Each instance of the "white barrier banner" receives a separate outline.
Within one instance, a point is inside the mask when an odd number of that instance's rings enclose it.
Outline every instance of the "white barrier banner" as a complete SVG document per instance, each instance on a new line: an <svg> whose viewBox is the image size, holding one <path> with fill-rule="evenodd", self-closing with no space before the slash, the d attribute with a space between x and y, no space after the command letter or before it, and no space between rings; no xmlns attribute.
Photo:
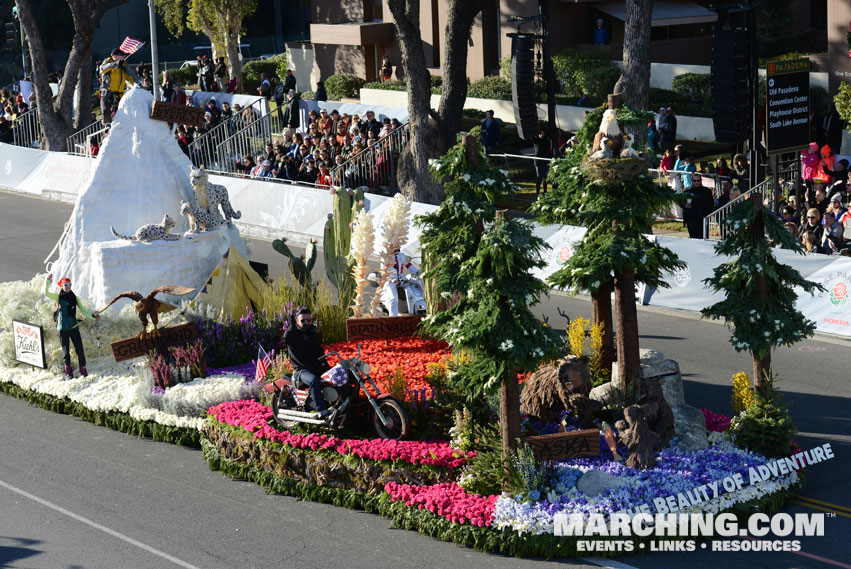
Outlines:
<svg viewBox="0 0 851 569"><path fill-rule="evenodd" d="M817 331L846 336L851 336L851 258L833 256L831 262L808 276L810 280L822 286L827 290L810 295L797 288L798 298L797 307L808 319L815 320Z"/></svg>
<svg viewBox="0 0 851 569"><path fill-rule="evenodd" d="M333 206L333 198L328 190L228 176L211 175L211 182L227 186L234 207L242 211L242 217L237 223L246 234L269 239L288 237L295 243L305 243L311 238L322 239L326 222ZM813 254L803 255L779 249L774 252L780 262L792 266L805 277L824 286L827 291L809 295L799 290L798 307L806 317L816 322L818 331L851 337L851 258ZM651 305L698 312L724 297L706 288L702 281L713 275L714 268L727 259L714 255L714 242L674 237L648 236L675 252L686 264L685 268L665 277L671 288L638 293L640 299ZM40 194L51 189L75 195L84 183L86 158L0 144L0 185L11 190ZM586 231L580 227L535 226L535 233L552 248L544 252L545 268L535 271L535 277L546 278L565 264ZM367 193L366 206L374 214L378 236L375 250L383 246L379 227L390 198ZM420 261L419 229L412 224L403 253ZM413 203L412 216L435 211L435 206Z"/></svg>
<svg viewBox="0 0 851 569"><path fill-rule="evenodd" d="M0 187L32 194L41 194L41 187L44 177L44 165L48 156L47 152L36 149L30 149L4 143L0 143Z"/></svg>
<svg viewBox="0 0 851 569"><path fill-rule="evenodd" d="M586 232L586 228L580 227L565 226L552 233L549 237L545 238L546 243L550 246L550 249L544 251L544 260L547 264L541 269L534 269L532 274L541 279L545 279L565 265L572 254L576 245L583 237ZM549 227L558 227L556 226L546 226Z"/></svg>
<svg viewBox="0 0 851 569"><path fill-rule="evenodd" d="M712 276L714 267L730 259L715 256L713 242L675 237L657 236L657 243L673 251L685 263L685 267L674 272L664 275L664 280L671 287L652 290L648 301L649 305L683 310L698 311L723 299L723 295L714 293L704 286L703 280Z"/></svg>
<svg viewBox="0 0 851 569"><path fill-rule="evenodd" d="M97 157L86 157L54 152L47 154L47 159L45 163L44 180L42 191L47 192L55 192L61 194L78 195L90 181L90 177ZM66 201L75 201L74 197Z"/></svg>

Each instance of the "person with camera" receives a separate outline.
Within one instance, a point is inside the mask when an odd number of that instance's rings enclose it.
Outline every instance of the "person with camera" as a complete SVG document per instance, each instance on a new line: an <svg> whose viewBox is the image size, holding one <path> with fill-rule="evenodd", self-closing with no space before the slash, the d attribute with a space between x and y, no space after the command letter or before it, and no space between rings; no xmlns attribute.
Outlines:
<svg viewBox="0 0 851 569"><path fill-rule="evenodd" d="M309 308L301 308L296 315L290 317L288 330L284 333L283 342L287 349L289 359L294 371L293 377L296 384L301 383L309 387L314 406L320 417L327 420L331 415L323 395L320 380L322 374L331 369L326 360L321 357L325 355L320 334L311 312Z"/></svg>

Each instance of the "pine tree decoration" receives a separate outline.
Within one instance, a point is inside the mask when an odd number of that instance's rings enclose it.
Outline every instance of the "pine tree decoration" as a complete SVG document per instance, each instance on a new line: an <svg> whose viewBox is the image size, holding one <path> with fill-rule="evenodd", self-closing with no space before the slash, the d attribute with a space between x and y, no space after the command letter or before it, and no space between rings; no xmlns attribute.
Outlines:
<svg viewBox="0 0 851 569"><path fill-rule="evenodd" d="M423 227L421 242L424 253L438 262L427 268L427 275L432 277L440 293L449 298L456 292L457 301L444 311L430 315L422 322L425 333L444 339L455 348L472 354L472 359L453 375L452 380L465 390L470 399L499 390L504 455L507 460L519 434L519 386L517 373L535 370L541 362L554 357L561 342L554 330L544 326L529 310L548 287L529 272L544 265L541 253L547 245L533 233L529 222L499 216L493 206L494 199L501 193L513 191L513 186L504 173L492 168L472 137L467 136L463 145L456 146L432 165L432 171L445 181L446 199L436 212L417 219Z"/></svg>
<svg viewBox="0 0 851 569"><path fill-rule="evenodd" d="M806 319L796 308L797 295L793 287L799 287L809 293L825 288L802 277L798 271L777 261L772 250L773 245L781 245L787 249L804 254L802 244L784 228L783 223L769 212L762 203L762 194L754 194L733 207L724 223L728 229L724 238L715 247L715 254L734 259L715 268L714 275L703 281L712 291L726 293L724 300L702 310L703 317L724 320L734 328L730 341L736 351L750 351L753 357L753 380L756 387L771 374L771 351L776 346L790 346L815 333L815 323Z"/></svg>
<svg viewBox="0 0 851 569"><path fill-rule="evenodd" d="M749 408L738 415L731 422L730 430L737 445L743 448L770 458L778 458L790 456L793 440L797 430L788 411L782 403L780 394L775 385L778 379L767 376L755 390L753 402Z"/></svg>
<svg viewBox="0 0 851 569"><path fill-rule="evenodd" d="M604 331L604 350L612 345L609 300L612 289L616 288L619 378L612 378L623 385L636 380L640 375L636 301L634 291L635 281L657 288L670 286L663 280L663 273L683 266L673 252L644 237L651 227L653 219L659 212L668 210L679 198L667 185L660 185L644 168L634 175L635 159L605 160L595 163L594 174L589 171L588 160L595 131L600 123L604 108L590 112L578 134L579 144L563 158L552 162L549 177L556 189L540 198L533 208L540 223L584 226L588 229L581 242L576 244L567 263L546 280L551 286L565 290L590 292L594 301L594 324L602 324ZM617 111L618 120L623 124L645 119L643 114L624 108ZM624 171L624 175L608 175L602 180L595 172L605 168ZM604 357L603 365L607 367L613 358L609 355Z"/></svg>

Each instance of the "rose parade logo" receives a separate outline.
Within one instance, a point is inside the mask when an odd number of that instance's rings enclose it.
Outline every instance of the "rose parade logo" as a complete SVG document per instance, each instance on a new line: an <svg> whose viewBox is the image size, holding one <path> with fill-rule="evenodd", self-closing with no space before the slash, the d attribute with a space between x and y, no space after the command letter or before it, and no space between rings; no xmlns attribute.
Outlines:
<svg viewBox="0 0 851 569"><path fill-rule="evenodd" d="M687 263L683 268L679 269L675 269L673 272L673 276L675 284L679 287L685 287L690 283L691 279L690 269Z"/></svg>
<svg viewBox="0 0 851 569"><path fill-rule="evenodd" d="M824 298L825 294L830 303L833 307L839 308L845 306L849 300L849 286L851 279L847 273L841 272L833 272L820 279L820 284L827 290L817 294L818 298Z"/></svg>
<svg viewBox="0 0 851 569"><path fill-rule="evenodd" d="M564 245L558 249L557 253L557 257L556 261L559 266L562 266L566 264L568 260L571 255L571 250L568 245Z"/></svg>
<svg viewBox="0 0 851 569"><path fill-rule="evenodd" d="M837 307L844 306L848 300L848 287L845 282L840 281L835 284L830 291L829 298L831 304Z"/></svg>

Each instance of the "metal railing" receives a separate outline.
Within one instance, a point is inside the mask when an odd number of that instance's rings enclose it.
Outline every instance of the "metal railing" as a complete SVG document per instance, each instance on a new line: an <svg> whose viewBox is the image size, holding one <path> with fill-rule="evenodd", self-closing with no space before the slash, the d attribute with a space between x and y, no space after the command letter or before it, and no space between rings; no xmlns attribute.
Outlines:
<svg viewBox="0 0 851 569"><path fill-rule="evenodd" d="M218 154L218 149L224 142L243 129L247 125L255 121L245 119L245 110L250 109L256 119L262 118L259 105L262 99L258 99L250 105L240 109L239 113L235 113L227 120L222 121L213 128L195 139L189 146L190 155L196 164L209 168L217 167L222 162Z"/></svg>
<svg viewBox="0 0 851 569"><path fill-rule="evenodd" d="M30 148L41 148L41 129L37 109L33 109L19 116L14 120L12 129L13 135L13 144L19 146Z"/></svg>
<svg viewBox="0 0 851 569"><path fill-rule="evenodd" d="M98 137L99 141L104 137L102 135L110 129L110 125L104 125L101 118L84 128L73 134L66 139L66 149L68 153L73 155L90 156L90 148L89 139L92 135Z"/></svg>
<svg viewBox="0 0 851 569"><path fill-rule="evenodd" d="M405 123L385 136L379 139L331 170L331 176L334 184L348 188L365 186L373 190L391 190L397 188L396 175L399 155L409 139L409 123Z"/></svg>
<svg viewBox="0 0 851 569"><path fill-rule="evenodd" d="M751 193L761 193L770 194L772 186L770 177L732 200L704 218L704 239L715 240L719 240L725 237L729 230L723 223L727 216L735 205L746 199Z"/></svg>
<svg viewBox="0 0 851 569"><path fill-rule="evenodd" d="M254 157L259 154L265 152L265 144L272 140L273 129L272 120L269 113L254 120L242 121L241 128L221 142L208 153L206 147L197 147L193 150L191 145L189 157L196 166L203 166L209 170L237 175L245 174L239 167L244 156Z"/></svg>

